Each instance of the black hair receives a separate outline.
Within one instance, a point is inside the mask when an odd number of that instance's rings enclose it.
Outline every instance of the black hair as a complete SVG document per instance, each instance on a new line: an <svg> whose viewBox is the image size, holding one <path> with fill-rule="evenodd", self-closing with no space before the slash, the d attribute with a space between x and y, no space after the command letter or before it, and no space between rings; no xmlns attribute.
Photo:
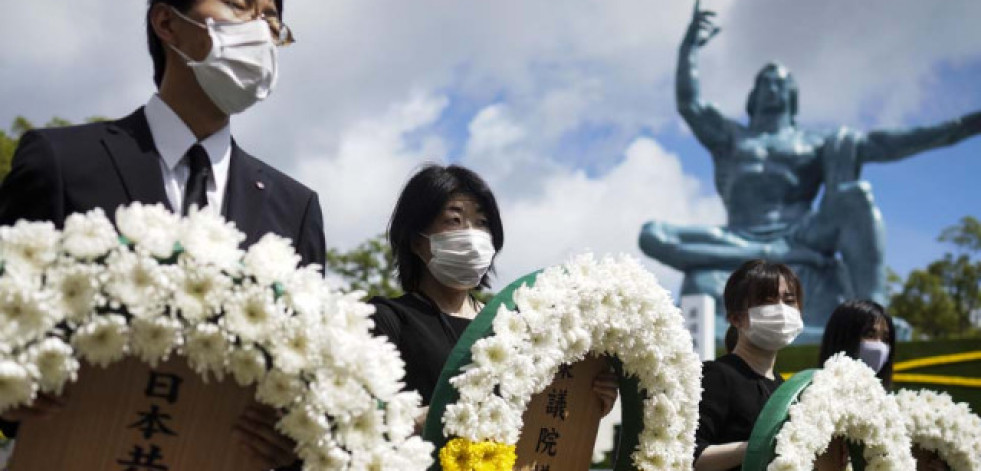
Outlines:
<svg viewBox="0 0 981 471"><path fill-rule="evenodd" d="M409 179L402 191L391 217L388 229L388 236L402 289L406 292L417 291L426 264L412 250L413 241L428 228L443 210L445 205L453 195L464 194L475 198L487 219L494 248L499 254L504 242L503 227L496 199L484 180L473 171L458 165L444 166L429 163ZM493 264L480 282L480 287L489 287L489 275L494 269Z"/></svg>
<svg viewBox="0 0 981 471"><path fill-rule="evenodd" d="M883 306L873 301L867 300L851 300L843 303L836 308L829 318L823 334L819 356L819 365L823 365L828 358L839 352L844 352L848 356L855 359L859 359L860 341L874 332L875 326L880 319L885 321L888 331L889 356L887 361L877 374L883 385L888 390L892 385L893 366L895 351L895 328L892 318L886 312Z"/></svg>
<svg viewBox="0 0 981 471"><path fill-rule="evenodd" d="M725 333L723 342L727 353L732 353L735 349L738 339L738 331L733 325L729 325Z"/></svg>
<svg viewBox="0 0 981 471"><path fill-rule="evenodd" d="M182 13L187 13L197 0L148 0L148 6L146 16L146 25L148 48L153 63L154 71L153 80L158 89L162 82L166 65L166 55L165 46L157 36L150 21L150 15L153 7L157 4L162 4L169 5ZM276 0L277 11L282 19L283 13L283 0Z"/></svg>
<svg viewBox="0 0 981 471"><path fill-rule="evenodd" d="M759 259L745 262L731 274L725 286L723 296L726 315L730 320L734 316L743 314L751 307L763 304L771 299L779 299L779 287L781 276L787 283L789 288L794 294L799 307L804 305L802 286L796 274L787 266L783 264Z"/></svg>
<svg viewBox="0 0 981 471"><path fill-rule="evenodd" d="M772 71L788 70L777 63L772 62L765 65L756 75L754 81L754 85L748 97L746 105L746 113L752 118L755 112L755 104L760 81L765 73ZM798 112L799 88L792 74L788 71L785 79L790 92L789 103L791 118L792 123Z"/></svg>

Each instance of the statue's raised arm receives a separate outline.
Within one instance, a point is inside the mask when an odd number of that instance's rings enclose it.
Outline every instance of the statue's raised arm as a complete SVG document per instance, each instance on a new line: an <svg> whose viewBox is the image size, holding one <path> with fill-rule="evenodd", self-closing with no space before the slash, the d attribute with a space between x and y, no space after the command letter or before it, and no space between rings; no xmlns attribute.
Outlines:
<svg viewBox="0 0 981 471"><path fill-rule="evenodd" d="M981 112L975 112L956 119L935 125L893 130L880 130L869 132L858 146L858 153L859 163L876 162L889 162L903 159L931 149L951 145L967 138L981 133Z"/></svg>
<svg viewBox="0 0 981 471"><path fill-rule="evenodd" d="M696 0L693 17L680 47L676 81L676 99L679 112L702 144L712 152L713 156L718 157L726 153L721 149L729 142L732 126L738 125L723 116L714 106L700 98L697 65L697 55L699 50L721 30L712 22L715 12L700 9L700 2Z"/></svg>

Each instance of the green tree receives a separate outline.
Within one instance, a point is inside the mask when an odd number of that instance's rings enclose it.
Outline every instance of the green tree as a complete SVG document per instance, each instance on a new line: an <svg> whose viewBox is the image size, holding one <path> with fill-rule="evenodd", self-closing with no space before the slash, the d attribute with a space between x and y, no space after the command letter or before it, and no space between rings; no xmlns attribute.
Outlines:
<svg viewBox="0 0 981 471"><path fill-rule="evenodd" d="M366 240L350 251L343 252L335 248L328 249L326 256L326 267L328 272L340 277L348 290L358 290L366 292L366 299L374 296L395 297L400 296L402 292L398 283L392 252L384 233Z"/></svg>
<svg viewBox="0 0 981 471"><path fill-rule="evenodd" d="M892 314L905 318L914 328L917 333L932 338L971 336L981 336L981 330L971 324L970 315L981 308L981 229L981 223L974 217L966 216L956 225L946 228L937 240L949 244L953 250L946 253L942 259L933 262L924 269L913 270L891 297L890 310Z"/></svg>

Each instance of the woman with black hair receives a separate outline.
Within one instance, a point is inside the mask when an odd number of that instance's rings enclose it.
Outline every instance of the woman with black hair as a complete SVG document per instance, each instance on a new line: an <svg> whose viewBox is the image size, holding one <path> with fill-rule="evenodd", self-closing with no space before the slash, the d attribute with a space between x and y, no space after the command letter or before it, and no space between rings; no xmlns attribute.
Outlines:
<svg viewBox="0 0 981 471"><path fill-rule="evenodd" d="M504 243L503 227L495 197L486 184L477 174L463 167L428 165L408 181L399 198L389 223L388 236L404 295L393 299L376 297L368 301L376 307L374 318L376 333L384 335L397 346L406 364L406 387L421 394L424 406L429 403L444 362L461 334L483 306L473 294L473 290L489 286L488 273L492 271L494 258Z"/></svg>
<svg viewBox="0 0 981 471"><path fill-rule="evenodd" d="M893 320L881 305L871 300L851 300L843 303L834 310L827 323L823 335L819 353L818 367L822 367L827 360L836 353L843 352L848 356L862 361L875 371L883 386L887 390L891 389L894 352L895 352L895 332ZM828 451L817 459L816 465L821 469L845 469L848 459L848 450L843 440L836 437L828 446Z"/></svg>
<svg viewBox="0 0 981 471"><path fill-rule="evenodd" d="M377 308L374 315L375 333L387 336L398 349L405 363L405 389L419 391L424 405L428 407L444 364L460 336L483 306L473 294L474 290L489 287L488 274L493 272L493 263L504 242L503 226L495 197L481 176L461 166L426 165L408 181L399 198L389 224L388 236L404 295L393 299L374 297L369 302ZM617 395L616 376L602 373L594 382L593 387L599 397L604 416L611 409ZM425 413L417 419L417 426L421 426L425 418Z"/></svg>
<svg viewBox="0 0 981 471"><path fill-rule="evenodd" d="M702 396L699 406L699 424L696 432L695 469L700 471L739 469L746 452L747 442L757 418L770 396L783 381L773 370L778 351L791 343L804 330L800 307L804 304L801 284L795 273L786 265L760 260L753 260L743 264L728 278L723 295L727 319L738 334L731 352L703 365Z"/></svg>
<svg viewBox="0 0 981 471"><path fill-rule="evenodd" d="M852 300L839 305L831 315L825 328L820 349L818 367L822 366L832 355L841 352L852 358L861 360L874 370L886 391L892 388L893 361L895 352L895 327L892 319L880 304L869 300Z"/></svg>

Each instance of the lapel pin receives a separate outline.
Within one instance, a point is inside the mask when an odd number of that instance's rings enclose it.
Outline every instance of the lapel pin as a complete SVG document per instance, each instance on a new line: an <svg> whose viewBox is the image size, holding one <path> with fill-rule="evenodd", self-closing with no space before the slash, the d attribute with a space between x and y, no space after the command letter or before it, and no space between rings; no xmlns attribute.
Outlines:
<svg viewBox="0 0 981 471"><path fill-rule="evenodd" d="M261 181L256 181L255 183L256 187L260 190L264 190L265 188L265 186L263 182Z"/></svg>

